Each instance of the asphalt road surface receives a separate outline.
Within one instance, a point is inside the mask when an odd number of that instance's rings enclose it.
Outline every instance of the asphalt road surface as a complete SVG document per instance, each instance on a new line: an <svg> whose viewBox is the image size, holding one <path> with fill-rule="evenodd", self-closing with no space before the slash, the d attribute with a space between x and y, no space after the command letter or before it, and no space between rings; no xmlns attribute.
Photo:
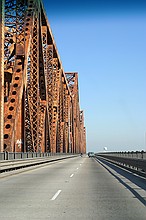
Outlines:
<svg viewBox="0 0 146 220"><path fill-rule="evenodd" d="M85 156L83 157L79 157L68 159L58 162L52 163L36 169L28 169L23 172L19 171L14 171L8 174L0 174L0 219L5 220L32 220L36 219L41 220L53 219L64 220L76 220L80 219L85 220L146 220L146 179L137 177L137 176L123 170L107 163Z"/></svg>

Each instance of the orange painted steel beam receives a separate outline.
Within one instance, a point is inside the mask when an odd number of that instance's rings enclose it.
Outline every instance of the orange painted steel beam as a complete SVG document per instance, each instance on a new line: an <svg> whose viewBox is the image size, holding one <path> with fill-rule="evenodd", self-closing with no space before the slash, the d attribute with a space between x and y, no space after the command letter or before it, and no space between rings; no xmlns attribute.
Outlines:
<svg viewBox="0 0 146 220"><path fill-rule="evenodd" d="M72 117L71 115L72 121L72 126L71 139L73 144L72 145L72 151L76 153L81 153L79 152L85 153L86 151L85 133L85 129L83 129L84 125L84 119L83 115L81 120L81 112L82 114L84 113L80 111L79 100L79 96L78 79L78 73L76 72L69 72L71 73L66 73L67 81L68 79L68 84L70 88L71 94L72 92Z"/></svg>
<svg viewBox="0 0 146 220"><path fill-rule="evenodd" d="M85 153L86 153L86 131L84 125L84 112L82 111L80 111L80 144L81 142L80 147L80 152Z"/></svg>
<svg viewBox="0 0 146 220"><path fill-rule="evenodd" d="M51 30L43 5L42 0L2 0L0 4L0 43L1 47L0 54L1 61L0 66L0 145L0 151L18 152L22 151L37 152L51 152L77 153L86 151L84 122L83 117L81 121L79 101L78 78L78 73L64 73L63 67Z"/></svg>
<svg viewBox="0 0 146 220"><path fill-rule="evenodd" d="M3 133L4 135L3 127L4 121L3 123L4 113L4 103L3 105L4 101L4 61L3 63L4 59L4 1L0 1L0 152L3 152Z"/></svg>

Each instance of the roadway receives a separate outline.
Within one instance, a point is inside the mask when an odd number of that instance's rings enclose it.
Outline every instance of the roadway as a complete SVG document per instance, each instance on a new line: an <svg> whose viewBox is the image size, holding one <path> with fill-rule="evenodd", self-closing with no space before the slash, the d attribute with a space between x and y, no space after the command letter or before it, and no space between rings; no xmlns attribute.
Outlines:
<svg viewBox="0 0 146 220"><path fill-rule="evenodd" d="M92 219L95 220L146 220L146 208L145 204L146 194L146 180L107 163L87 157L77 157L49 164L36 168L30 168L23 171L13 171L9 173L0 174L0 219L5 220L32 220L36 219L41 220L53 219L64 220L79 220L77 219L88 220Z"/></svg>

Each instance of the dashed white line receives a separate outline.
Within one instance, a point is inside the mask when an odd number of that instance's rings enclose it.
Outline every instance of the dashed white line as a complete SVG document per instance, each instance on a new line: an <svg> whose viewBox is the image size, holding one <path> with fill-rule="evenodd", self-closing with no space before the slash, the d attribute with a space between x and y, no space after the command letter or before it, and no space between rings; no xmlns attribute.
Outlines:
<svg viewBox="0 0 146 220"><path fill-rule="evenodd" d="M75 174L71 174L70 177L72 178L74 175Z"/></svg>
<svg viewBox="0 0 146 220"><path fill-rule="evenodd" d="M51 200L55 200L61 192L61 190L58 190L54 196L53 196Z"/></svg>

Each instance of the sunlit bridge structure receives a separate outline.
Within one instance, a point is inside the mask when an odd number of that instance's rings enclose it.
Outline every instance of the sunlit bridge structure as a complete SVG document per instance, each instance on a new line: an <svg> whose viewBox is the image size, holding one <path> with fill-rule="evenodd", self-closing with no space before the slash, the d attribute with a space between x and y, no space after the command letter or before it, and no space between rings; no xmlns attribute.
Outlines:
<svg viewBox="0 0 146 220"><path fill-rule="evenodd" d="M79 98L78 73L74 72L65 73L63 69L61 61L44 8L42 0L1 0L0 3L0 152L41 152L64 153L86 153L86 133L84 125L84 115L82 110L80 110Z"/></svg>

